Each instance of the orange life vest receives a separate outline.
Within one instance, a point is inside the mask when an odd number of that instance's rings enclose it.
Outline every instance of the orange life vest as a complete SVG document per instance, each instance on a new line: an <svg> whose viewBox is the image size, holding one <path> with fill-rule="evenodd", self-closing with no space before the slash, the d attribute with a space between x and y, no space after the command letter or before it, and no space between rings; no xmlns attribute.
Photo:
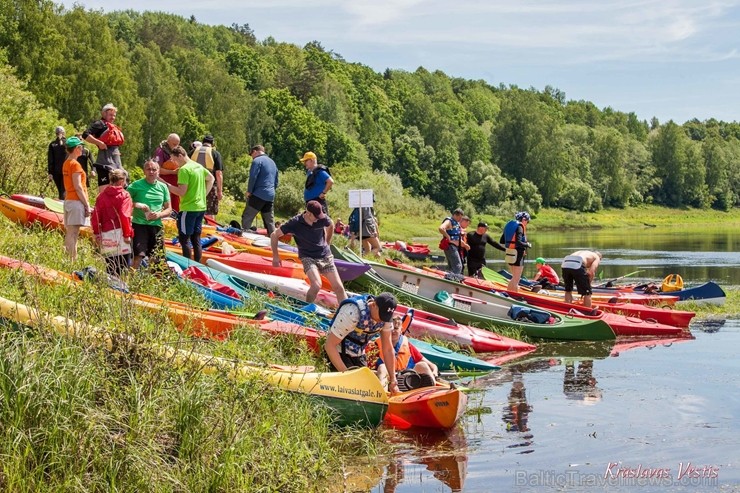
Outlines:
<svg viewBox="0 0 740 493"><path fill-rule="evenodd" d="M396 371L401 371L409 368L409 364L411 360L411 352L408 340L405 336L401 335L398 342L394 348L395 356L395 367ZM381 339L379 338L375 340L380 356L382 356L382 346Z"/></svg>

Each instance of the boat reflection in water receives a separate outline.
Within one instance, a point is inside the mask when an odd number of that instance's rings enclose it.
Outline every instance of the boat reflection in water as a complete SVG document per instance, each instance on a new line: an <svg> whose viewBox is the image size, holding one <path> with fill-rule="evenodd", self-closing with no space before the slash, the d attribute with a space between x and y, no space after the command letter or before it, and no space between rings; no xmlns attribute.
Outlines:
<svg viewBox="0 0 740 493"><path fill-rule="evenodd" d="M448 431L433 430L394 432L390 440L399 446L386 469L384 480L380 484L384 493L394 493L398 485L410 486L418 482L418 489L438 491L438 488L425 483L431 480L429 473L436 480L444 484L453 492L462 492L467 473L467 442L462 428L459 424Z"/></svg>

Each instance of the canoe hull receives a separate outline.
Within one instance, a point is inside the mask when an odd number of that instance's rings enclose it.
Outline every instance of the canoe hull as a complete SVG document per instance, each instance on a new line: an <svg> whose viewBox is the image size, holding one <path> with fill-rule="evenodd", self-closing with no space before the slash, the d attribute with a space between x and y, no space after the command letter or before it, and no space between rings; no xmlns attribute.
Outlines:
<svg viewBox="0 0 740 493"><path fill-rule="evenodd" d="M414 427L444 429L452 428L465 411L468 397L458 389L442 387L426 387L405 392L399 395L390 397L388 410L385 421L392 426L400 428L410 428Z"/></svg>

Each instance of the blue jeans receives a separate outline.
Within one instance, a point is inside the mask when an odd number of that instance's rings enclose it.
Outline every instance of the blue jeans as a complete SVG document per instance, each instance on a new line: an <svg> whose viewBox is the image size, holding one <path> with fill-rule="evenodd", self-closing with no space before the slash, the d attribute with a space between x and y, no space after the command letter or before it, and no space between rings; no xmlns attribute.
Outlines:
<svg viewBox="0 0 740 493"><path fill-rule="evenodd" d="M456 274L462 274L463 269L463 265L461 257L457 245L450 244L447 249L443 250L446 258L450 272Z"/></svg>

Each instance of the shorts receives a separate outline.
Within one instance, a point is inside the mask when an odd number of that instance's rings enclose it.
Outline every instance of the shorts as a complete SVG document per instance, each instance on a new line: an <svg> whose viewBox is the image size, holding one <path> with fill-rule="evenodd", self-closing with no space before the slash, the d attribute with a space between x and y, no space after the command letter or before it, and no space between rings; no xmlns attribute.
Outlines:
<svg viewBox="0 0 740 493"><path fill-rule="evenodd" d="M522 266L525 253L525 249L512 249L506 248L506 254L505 258L508 265L513 266ZM515 252L515 256L511 255Z"/></svg>
<svg viewBox="0 0 740 493"><path fill-rule="evenodd" d="M182 211L178 213L177 221L178 229L178 233L190 236L197 234L201 234L202 230L202 223L205 215L205 211Z"/></svg>
<svg viewBox="0 0 740 493"><path fill-rule="evenodd" d="M300 259L304 268L304 272L307 273L315 266L319 273L333 272L337 270L334 263L334 257L331 255L327 255L329 256L317 259L309 257L300 257Z"/></svg>
<svg viewBox="0 0 740 493"><path fill-rule="evenodd" d="M164 255L164 236L162 227L153 225L146 225L133 223L134 236L133 241L133 251L135 256L151 256L156 252Z"/></svg>
<svg viewBox="0 0 740 493"><path fill-rule="evenodd" d="M217 194L216 184L214 183L213 187L206 197L207 207L206 213L212 216L216 216L219 211L219 200Z"/></svg>
<svg viewBox="0 0 740 493"><path fill-rule="evenodd" d="M82 226L86 224L85 208L83 203L78 200L64 200L64 226Z"/></svg>
<svg viewBox="0 0 740 493"><path fill-rule="evenodd" d="M347 368L358 367L367 367L367 358L365 355L359 356L353 356L340 352L340 356L343 362ZM330 366L334 371L338 371L326 354L325 353L325 357Z"/></svg>
<svg viewBox="0 0 740 493"><path fill-rule="evenodd" d="M563 261L561 265L563 277L564 288L566 292L572 292L574 283L580 296L588 296L592 294L591 282L587 272L583 264L583 259L577 256L568 256Z"/></svg>

